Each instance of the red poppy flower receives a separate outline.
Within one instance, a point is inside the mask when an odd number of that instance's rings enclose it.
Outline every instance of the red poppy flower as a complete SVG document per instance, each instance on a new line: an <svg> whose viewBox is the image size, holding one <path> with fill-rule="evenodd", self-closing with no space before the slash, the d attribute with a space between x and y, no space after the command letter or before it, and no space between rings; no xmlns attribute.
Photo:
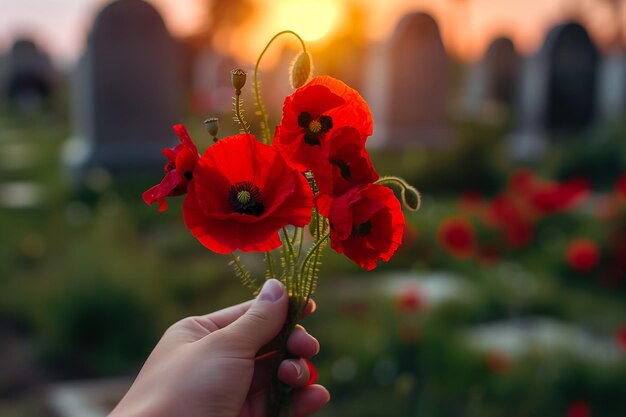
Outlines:
<svg viewBox="0 0 626 417"><path fill-rule="evenodd" d="M345 126L352 126L364 137L371 135L373 131L373 122L370 110L367 104L357 91L352 89L340 81L328 76L321 76L314 78L285 99L281 123L277 128L273 143L293 166L301 170L309 170L328 153L325 145L335 130Z"/></svg>
<svg viewBox="0 0 626 417"><path fill-rule="evenodd" d="M484 222L489 226L497 228L506 226L510 224L519 222L522 216L517 206L511 197L505 194L502 194L494 198L487 206L484 215Z"/></svg>
<svg viewBox="0 0 626 417"><path fill-rule="evenodd" d="M375 268L378 260L388 261L402 242L403 232L405 222L399 201L389 188L376 184L368 184L351 189L325 206L318 206L321 214L329 219L331 248L338 253L343 253L350 259L368 271Z"/></svg>
<svg viewBox="0 0 626 417"><path fill-rule="evenodd" d="M319 191L334 197L340 196L355 186L375 182L379 177L373 166L365 147L366 138L355 128L351 126L345 126L334 130L328 141L328 154L315 162L312 168Z"/></svg>
<svg viewBox="0 0 626 417"><path fill-rule="evenodd" d="M164 168L166 174L162 181L157 185L144 192L142 196L143 200L149 205L158 202L159 206L159 211L163 211L167 209L167 205L165 201L165 197L180 195L186 193L188 185L193 177L193 172L199 158L197 149L184 126L175 124L174 129L178 135L181 143L172 148L167 148L163 150L163 154L167 157L168 161Z"/></svg>
<svg viewBox="0 0 626 417"><path fill-rule="evenodd" d="M600 255L597 245L591 240L584 238L573 240L566 249L566 259L569 266L574 269L583 272L588 271L595 267L598 264Z"/></svg>
<svg viewBox="0 0 626 417"><path fill-rule="evenodd" d="M590 193L590 184L586 179L580 178L575 178L562 184L554 183L547 184L543 186L531 196L531 204L540 214L549 214L569 210L574 208L584 201Z"/></svg>
<svg viewBox="0 0 626 417"><path fill-rule="evenodd" d="M572 401L568 407L567 412L567 417L591 417L592 413L591 408L587 402L582 400Z"/></svg>
<svg viewBox="0 0 626 417"><path fill-rule="evenodd" d="M313 364L313 363L306 359L304 359L305 362L309 372L309 378L307 381L306 385L313 385L318 379L318 372Z"/></svg>
<svg viewBox="0 0 626 417"><path fill-rule="evenodd" d="M499 374L499 375L507 373L511 369L513 364L513 360L507 352L500 350L493 350L488 352L486 358L486 363L489 370L495 374Z"/></svg>
<svg viewBox="0 0 626 417"><path fill-rule="evenodd" d="M457 258L468 258L474 251L476 243L474 226L469 221L464 218L458 217L451 217L442 222L437 232L437 237L440 244L445 249L453 256Z"/></svg>
<svg viewBox="0 0 626 417"><path fill-rule="evenodd" d="M240 134L222 140L208 148L197 164L183 207L184 220L191 232L206 247L220 254L230 253L238 249L245 252L272 250L281 245L278 230L287 225L304 226L311 221L312 191L303 175L289 166L275 148L257 142L252 135Z"/></svg>
<svg viewBox="0 0 626 417"><path fill-rule="evenodd" d="M418 313L416 312L422 311L426 303L425 297L420 288L416 285L405 285L395 297L394 302L395 307L400 313L407 314Z"/></svg>
<svg viewBox="0 0 626 417"><path fill-rule="evenodd" d="M523 194L527 195L534 191L539 184L539 182L534 173L534 172L529 169L524 168L517 170L510 175L508 182L508 186L510 190L514 193L519 194Z"/></svg>

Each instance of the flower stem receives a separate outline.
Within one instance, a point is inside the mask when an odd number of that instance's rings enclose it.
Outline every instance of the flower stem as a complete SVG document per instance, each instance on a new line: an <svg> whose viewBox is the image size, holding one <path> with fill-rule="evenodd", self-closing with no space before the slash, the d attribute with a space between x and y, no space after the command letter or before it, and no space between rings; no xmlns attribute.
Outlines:
<svg viewBox="0 0 626 417"><path fill-rule="evenodd" d="M239 257L232 253L231 254L232 260L232 264L234 267L236 276L239 277L243 284L252 290L253 294L258 294L259 288L255 281L250 274L241 263Z"/></svg>
<svg viewBox="0 0 626 417"><path fill-rule="evenodd" d="M295 263L296 260L294 250L286 228L283 227L282 230L284 240L282 244L287 246L287 251L284 252L285 264L285 279L286 285L290 295L293 295L294 285Z"/></svg>
<svg viewBox="0 0 626 417"><path fill-rule="evenodd" d="M244 118L243 113L241 107L242 102L241 97L241 90L237 90L235 94L234 100L235 114L236 115L235 119L240 126L240 130L244 133L250 133L250 127Z"/></svg>
<svg viewBox="0 0 626 417"><path fill-rule="evenodd" d="M254 87L255 99L259 110L259 114L261 117L262 143L269 144L270 142L270 132L267 112L264 104L261 98L260 87L258 76L258 70L262 58L269 47L275 39L284 34L290 34L294 36L299 40L304 52L306 52L306 45L300 36L296 33L290 30L286 30L278 33L271 38L257 59L254 72Z"/></svg>
<svg viewBox="0 0 626 417"><path fill-rule="evenodd" d="M267 277L265 278L276 278L276 273L274 264L274 260L271 251L270 253L269 251L265 253L265 258L267 266Z"/></svg>

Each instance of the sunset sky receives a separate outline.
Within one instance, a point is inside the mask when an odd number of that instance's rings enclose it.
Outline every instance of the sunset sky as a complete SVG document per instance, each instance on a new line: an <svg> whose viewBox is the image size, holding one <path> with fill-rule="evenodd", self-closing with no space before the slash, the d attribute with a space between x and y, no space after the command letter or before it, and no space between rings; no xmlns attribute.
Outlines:
<svg viewBox="0 0 626 417"><path fill-rule="evenodd" d="M451 54L463 59L477 59L494 36L503 35L511 37L521 52L530 54L539 47L549 28L575 14L584 16L583 20L598 44L604 45L615 31L615 15L607 5L609 0L359 0L253 0L260 4L262 12L243 31L235 46L232 36L221 40L221 49L234 50L243 60L250 60L272 34L281 29L292 29L300 32L312 42L323 43L337 32L350 30L350 20L346 17L349 4L357 4L365 11L367 36L376 41L383 41L390 36L399 18L409 11L424 10L433 14L438 21L445 43ZM111 0L0 0L0 52L8 49L16 37L26 35L34 37L51 53L58 63L70 65L80 53L84 45L86 34L97 11ZM207 0L149 0L162 14L169 28L174 34L182 36L192 34L202 24L203 6Z"/></svg>

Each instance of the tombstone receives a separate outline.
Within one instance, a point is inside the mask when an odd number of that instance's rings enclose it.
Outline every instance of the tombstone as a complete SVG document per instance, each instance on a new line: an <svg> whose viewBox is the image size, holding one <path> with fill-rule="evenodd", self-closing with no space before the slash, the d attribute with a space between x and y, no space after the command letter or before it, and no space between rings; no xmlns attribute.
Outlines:
<svg viewBox="0 0 626 417"><path fill-rule="evenodd" d="M570 133L578 131L590 125L597 113L596 95L599 61L599 55L587 32L579 23L569 23L556 28L549 34L545 44L548 63L548 83L546 115L546 127L551 134Z"/></svg>
<svg viewBox="0 0 626 417"><path fill-rule="evenodd" d="M179 51L176 43L167 30L163 20L156 10L143 0L117 0L105 7L96 17L92 31L88 38L86 50L74 70L72 100L75 134L64 147L64 160L76 177L92 167L104 168L114 174L152 169L163 165L162 148L173 146L177 141L171 126L179 121L181 102L181 73Z"/></svg>
<svg viewBox="0 0 626 417"><path fill-rule="evenodd" d="M490 121L488 116L503 115L509 112L516 103L519 84L519 75L521 60L515 49L513 42L509 38L501 37L495 39L489 46L485 55L469 72L466 95L465 108L473 117Z"/></svg>
<svg viewBox="0 0 626 417"><path fill-rule="evenodd" d="M574 134L590 126L598 114L597 95L599 68L599 54L584 28L579 23L566 23L552 29L547 36L543 46L539 53L525 60L522 66L519 103L519 117L520 125L510 139L511 155L514 159L530 160L538 158L545 148L545 142L550 138L557 138L570 134Z"/></svg>
<svg viewBox="0 0 626 417"><path fill-rule="evenodd" d="M196 58L192 69L191 80L192 95L191 99L193 110L198 113L204 116L209 115L214 116L229 113L232 109L232 99L234 92L230 78L230 71L241 66L231 57L223 55L210 48L199 52ZM252 74L249 79L252 83Z"/></svg>
<svg viewBox="0 0 626 417"><path fill-rule="evenodd" d="M7 74L5 91L10 102L19 110L26 113L31 113L40 109L42 105L50 96L52 91L54 74L52 65L47 54L40 49L31 39L19 39L13 45L8 55L6 67Z"/></svg>
<svg viewBox="0 0 626 417"><path fill-rule="evenodd" d="M430 15L423 13L414 13L402 17L388 45L385 62L385 79L384 104L377 107L384 109L381 128L384 147L399 148L418 145L425 146L444 147L450 144L447 124L449 76L449 60L442 41L437 23Z"/></svg>
<svg viewBox="0 0 626 417"><path fill-rule="evenodd" d="M598 111L602 119L607 120L620 119L626 112L626 56L623 52L611 54L603 57L599 68L597 101L598 105Z"/></svg>

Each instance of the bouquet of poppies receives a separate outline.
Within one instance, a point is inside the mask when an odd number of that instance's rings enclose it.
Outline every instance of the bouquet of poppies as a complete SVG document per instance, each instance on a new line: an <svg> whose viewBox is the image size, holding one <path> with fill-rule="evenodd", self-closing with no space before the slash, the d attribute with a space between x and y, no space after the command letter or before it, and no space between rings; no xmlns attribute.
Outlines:
<svg viewBox="0 0 626 417"><path fill-rule="evenodd" d="M219 254L230 254L236 274L255 294L263 284L246 269L235 252L264 252L267 269L263 279L278 278L285 284L290 296L290 307L275 360L277 366L286 355L286 339L302 315L315 289L323 250L330 241L330 247L367 270L375 269L378 261L388 261L401 244L405 222L401 203L410 210L418 210L420 202L419 192L398 177L379 177L365 148L366 139L373 133L373 119L367 104L358 92L336 79L326 76L311 77L311 58L302 39L293 31L283 31L272 38L257 60L254 72L254 92L261 121L260 139L255 138L241 108L241 91L246 82L246 72L238 68L230 73L235 92L233 113L242 133L218 140L218 119L208 119L205 123L215 142L201 156L183 125L174 126L181 143L162 152L167 159L163 181L142 194L146 204L158 203L161 211L167 209L165 198L184 194L183 209L184 222L194 236L208 249ZM297 36L303 49L293 62L290 73L291 83L295 91L284 100L282 119L271 137L267 113L261 99L258 77L259 62L274 39L285 34ZM289 395L275 376L268 392L268 417L278 416ZM388 186L396 187L399 200Z"/></svg>

